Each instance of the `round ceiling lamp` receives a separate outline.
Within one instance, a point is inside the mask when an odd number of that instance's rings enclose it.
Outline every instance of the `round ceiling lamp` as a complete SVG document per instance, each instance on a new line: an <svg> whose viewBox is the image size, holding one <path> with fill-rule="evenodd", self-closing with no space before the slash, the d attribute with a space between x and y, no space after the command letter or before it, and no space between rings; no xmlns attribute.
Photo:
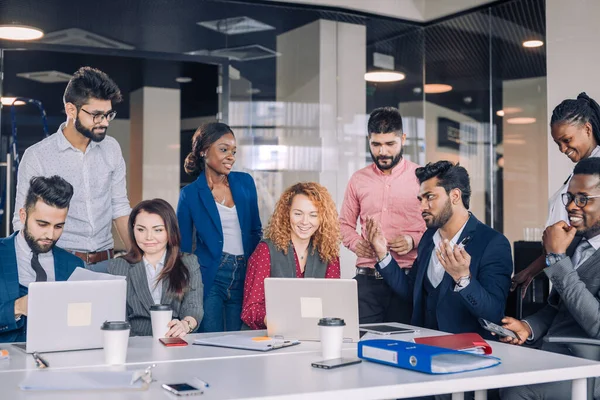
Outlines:
<svg viewBox="0 0 600 400"><path fill-rule="evenodd" d="M506 115L508 115L518 113L523 111L523 109L518 107L506 107L502 109L497 111L496 114L498 116L502 117Z"/></svg>
<svg viewBox="0 0 600 400"><path fill-rule="evenodd" d="M451 85L443 84L425 84L424 87L424 92L427 94L434 94L445 93L450 91L453 89Z"/></svg>
<svg viewBox="0 0 600 400"><path fill-rule="evenodd" d="M17 97L2 97L1 100L1 104L6 107L11 106L12 106L14 102L15 107L16 106L20 106L25 105L25 102L21 101L20 100L15 102L16 98Z"/></svg>
<svg viewBox="0 0 600 400"><path fill-rule="evenodd" d="M364 80L371 82L395 82L404 80L406 76L404 73L393 71L389 71L382 70L376 71L368 72L364 74Z"/></svg>
<svg viewBox="0 0 600 400"><path fill-rule="evenodd" d="M519 125L532 124L536 122L536 118L530 117L515 117L513 118L509 118L505 121L509 124Z"/></svg>
<svg viewBox="0 0 600 400"><path fill-rule="evenodd" d="M540 47L544 45L544 42L540 40L527 40L522 43L523 47L529 48L533 48Z"/></svg>
<svg viewBox="0 0 600 400"><path fill-rule="evenodd" d="M40 39L44 36L44 32L38 28L33 27L24 25L8 24L0 25L0 39L6 40L27 41Z"/></svg>

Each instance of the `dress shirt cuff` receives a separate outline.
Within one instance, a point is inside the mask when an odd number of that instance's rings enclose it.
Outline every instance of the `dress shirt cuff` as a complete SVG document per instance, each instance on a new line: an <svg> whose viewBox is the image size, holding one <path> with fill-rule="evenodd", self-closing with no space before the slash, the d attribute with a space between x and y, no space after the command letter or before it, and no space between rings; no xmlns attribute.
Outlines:
<svg viewBox="0 0 600 400"><path fill-rule="evenodd" d="M459 292L467 287L470 283L470 281L466 283L462 286L457 285L459 284L455 284L454 291L455 292Z"/></svg>
<svg viewBox="0 0 600 400"><path fill-rule="evenodd" d="M525 340L528 342L533 342L535 339L533 330L530 324L526 320L522 320L523 323L527 324L531 332L531 335Z"/></svg>
<svg viewBox="0 0 600 400"><path fill-rule="evenodd" d="M383 269L389 265L392 259L392 257L390 253L388 251L388 253L378 264L381 269Z"/></svg>

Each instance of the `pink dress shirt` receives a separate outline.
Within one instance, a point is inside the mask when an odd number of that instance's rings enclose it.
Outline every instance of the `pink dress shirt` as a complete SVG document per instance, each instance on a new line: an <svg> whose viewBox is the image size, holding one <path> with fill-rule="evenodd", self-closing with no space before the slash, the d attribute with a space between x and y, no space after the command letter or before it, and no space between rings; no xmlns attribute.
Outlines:
<svg viewBox="0 0 600 400"><path fill-rule="evenodd" d="M391 174L385 175L374 163L354 173L349 182L346 190L340 214L341 232L344 246L354 252L359 241L367 236L362 231L360 236L356 230L359 216L361 227L365 226L366 217L372 217L381 222L383 233L388 241L396 238L401 235L408 235L412 237L414 244L413 249L407 254L401 256L391 250L392 255L401 268L411 268L417 254L417 248L421 238L426 229L425 223L421 215L420 205L417 199L420 186L415 174L418 165L403 159L392 170ZM375 268L376 258L366 258L359 257L356 266Z"/></svg>

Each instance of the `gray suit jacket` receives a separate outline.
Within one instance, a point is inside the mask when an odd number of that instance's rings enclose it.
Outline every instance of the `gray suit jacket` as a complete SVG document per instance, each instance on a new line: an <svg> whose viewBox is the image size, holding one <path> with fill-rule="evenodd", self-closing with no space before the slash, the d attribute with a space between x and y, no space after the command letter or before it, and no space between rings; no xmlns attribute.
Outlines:
<svg viewBox="0 0 600 400"><path fill-rule="evenodd" d="M131 336L147 336L152 335L152 331L150 315L150 308L154 303L148 284L145 268L143 261L134 264L130 264L122 258L116 258L111 260L108 270L110 274L125 276L127 280L127 319L131 325ZM190 283L187 291L181 300L168 292L168 278L162 281L163 288L161 300L161 304L170 304L173 309L173 319L182 319L187 316L194 317L199 325L203 317L203 287L200 269L196 255L183 253L182 260L190 272Z"/></svg>
<svg viewBox="0 0 600 400"><path fill-rule="evenodd" d="M548 298L548 305L533 316L526 318L532 329L537 343L544 335L555 336L587 337L600 340L600 250L596 250L579 268L575 270L570 256L548 267L544 271L554 286ZM570 354L566 346L558 344L544 342L541 347L543 350L566 354ZM577 236L566 253L571 256L580 240ZM596 379L595 390L595 398L600 397L600 379Z"/></svg>

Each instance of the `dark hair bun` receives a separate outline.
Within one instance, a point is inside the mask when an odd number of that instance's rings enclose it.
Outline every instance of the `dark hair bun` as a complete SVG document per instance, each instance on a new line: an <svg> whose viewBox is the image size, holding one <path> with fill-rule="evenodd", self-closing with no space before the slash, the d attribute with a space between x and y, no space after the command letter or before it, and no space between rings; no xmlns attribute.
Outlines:
<svg viewBox="0 0 600 400"><path fill-rule="evenodd" d="M201 168L199 168L199 161L195 154L191 151L187 156L184 162L184 169L186 173L192 176L197 176L201 172Z"/></svg>

